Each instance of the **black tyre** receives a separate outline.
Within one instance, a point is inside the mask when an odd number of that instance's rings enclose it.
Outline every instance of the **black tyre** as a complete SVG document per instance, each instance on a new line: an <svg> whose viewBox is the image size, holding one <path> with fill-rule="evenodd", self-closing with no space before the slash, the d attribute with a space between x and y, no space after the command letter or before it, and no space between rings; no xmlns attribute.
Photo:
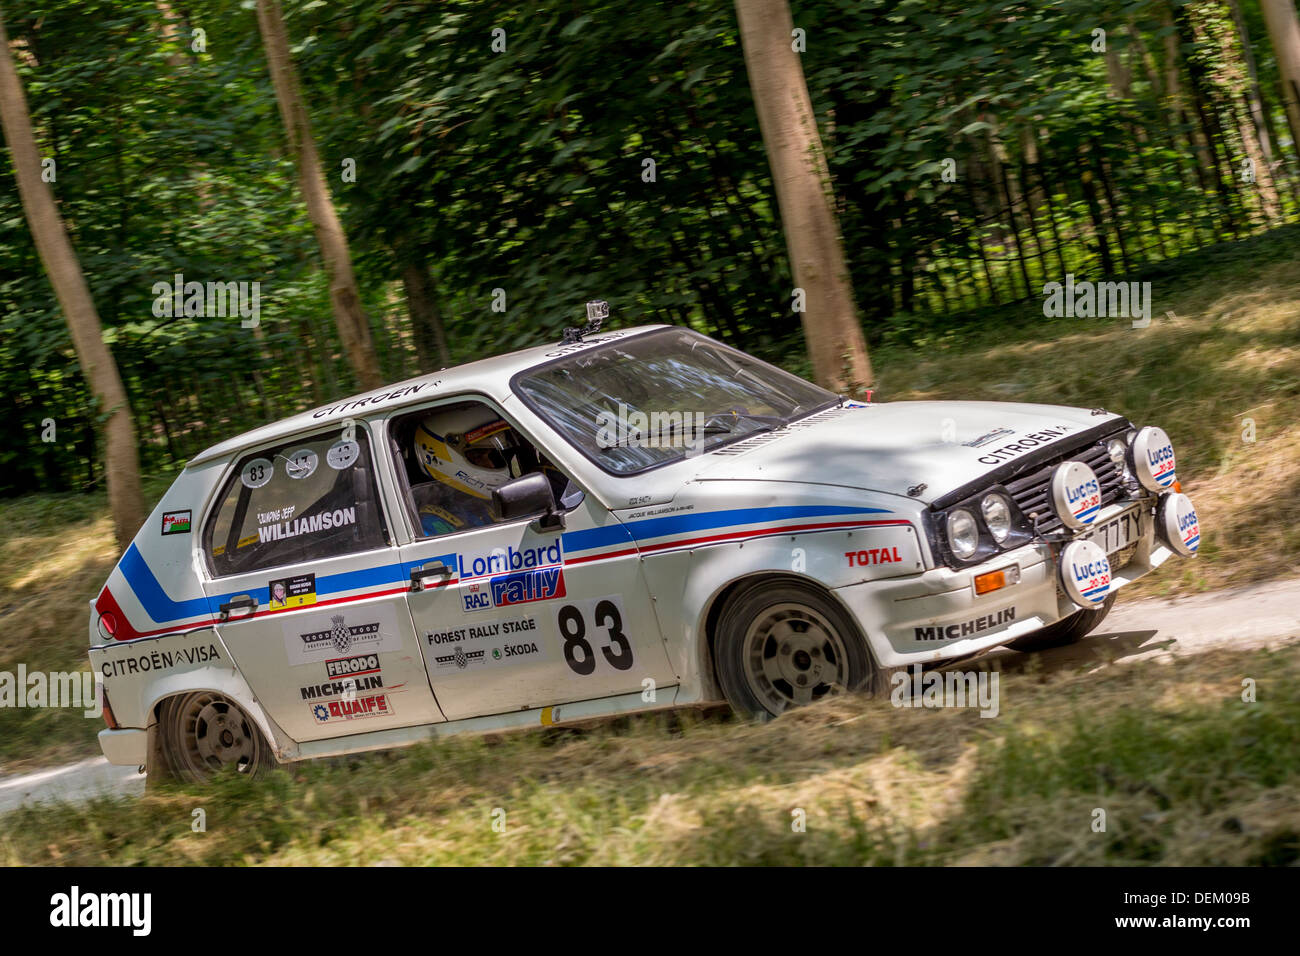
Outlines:
<svg viewBox="0 0 1300 956"><path fill-rule="evenodd" d="M150 754L157 760L148 767L149 777L168 778L191 783L202 783L222 773L235 773L255 778L275 767L277 762L266 739L252 719L233 701L221 694L205 691L173 696L162 703L155 732L156 745Z"/></svg>
<svg viewBox="0 0 1300 956"><path fill-rule="evenodd" d="M718 620L714 650L718 679L729 704L744 716L776 716L790 708L812 703L834 693L874 686L877 668L856 623L835 601L817 589L796 581L758 582L739 591L728 600Z"/></svg>
<svg viewBox="0 0 1300 956"><path fill-rule="evenodd" d="M1045 628L1009 642L1006 646L1021 652L1031 652L1068 645L1077 642L1094 629L1106 618L1117 596L1112 593L1097 609L1082 609Z"/></svg>

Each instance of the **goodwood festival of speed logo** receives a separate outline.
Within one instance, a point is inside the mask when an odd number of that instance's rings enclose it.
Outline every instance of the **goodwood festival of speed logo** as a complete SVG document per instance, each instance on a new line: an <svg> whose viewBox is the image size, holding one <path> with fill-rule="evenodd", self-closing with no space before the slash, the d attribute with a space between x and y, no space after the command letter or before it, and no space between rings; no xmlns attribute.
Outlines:
<svg viewBox="0 0 1300 956"><path fill-rule="evenodd" d="M472 666L483 662L485 654L484 650L465 650L461 645L456 645L451 654L436 655L434 659L436 667L440 669L453 667L459 670L464 670Z"/></svg>
<svg viewBox="0 0 1300 956"><path fill-rule="evenodd" d="M345 626L343 615L336 615L331 618L332 623L331 636L335 647L340 653L345 652L351 643L352 637L350 630Z"/></svg>
<svg viewBox="0 0 1300 956"><path fill-rule="evenodd" d="M330 644L340 653L346 652L351 647L360 643L365 643L367 638L373 639L378 635L380 628L379 622L371 622L359 625L348 625L343 614L331 616L331 627L327 630L304 633L300 635L304 648L308 650Z"/></svg>

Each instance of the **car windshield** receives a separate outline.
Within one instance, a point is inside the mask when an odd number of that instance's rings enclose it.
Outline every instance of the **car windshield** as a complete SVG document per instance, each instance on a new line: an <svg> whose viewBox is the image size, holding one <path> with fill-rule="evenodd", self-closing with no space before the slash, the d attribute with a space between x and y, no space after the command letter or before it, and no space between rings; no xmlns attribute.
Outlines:
<svg viewBox="0 0 1300 956"><path fill-rule="evenodd" d="M563 436L604 470L617 474L631 474L697 454L758 432L777 428L836 402L837 396L798 377L693 332L672 329L600 345L516 376L513 384L516 392Z"/></svg>

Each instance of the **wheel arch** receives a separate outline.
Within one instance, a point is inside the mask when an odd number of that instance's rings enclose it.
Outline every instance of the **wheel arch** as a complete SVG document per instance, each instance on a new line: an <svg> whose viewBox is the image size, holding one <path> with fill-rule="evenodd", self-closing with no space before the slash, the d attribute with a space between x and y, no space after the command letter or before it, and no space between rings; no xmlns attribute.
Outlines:
<svg viewBox="0 0 1300 956"><path fill-rule="evenodd" d="M699 675L706 683L707 693L713 700L725 700L718 676L714 649L719 621L728 601L752 586L778 584L784 582L807 587L834 601L844 612L857 630L857 636L874 659L870 643L850 607L830 588L815 578L788 570L769 569L752 571L738 576L724 584L713 593L707 602L701 619L703 639L697 645Z"/></svg>

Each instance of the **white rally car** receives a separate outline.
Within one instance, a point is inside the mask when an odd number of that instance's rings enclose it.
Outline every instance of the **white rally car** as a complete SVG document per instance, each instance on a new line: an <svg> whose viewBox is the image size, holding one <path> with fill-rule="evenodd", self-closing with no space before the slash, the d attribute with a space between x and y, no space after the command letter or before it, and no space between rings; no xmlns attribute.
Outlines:
<svg viewBox="0 0 1300 956"><path fill-rule="evenodd" d="M1175 556L1193 556L1200 540L1196 513L1176 480L1174 452L1165 433L1102 410L1005 403L850 401L694 332L663 326L566 335L566 341L448 369L306 412L219 444L193 459L164 496L92 604L90 658L106 689L102 749L110 761L197 780L227 766L254 772L283 761L399 746L442 733L498 730L725 700L746 715L776 714L839 690L878 686L889 669L971 655L1002 645L1026 649L1079 639L1105 616L1116 590Z"/></svg>

